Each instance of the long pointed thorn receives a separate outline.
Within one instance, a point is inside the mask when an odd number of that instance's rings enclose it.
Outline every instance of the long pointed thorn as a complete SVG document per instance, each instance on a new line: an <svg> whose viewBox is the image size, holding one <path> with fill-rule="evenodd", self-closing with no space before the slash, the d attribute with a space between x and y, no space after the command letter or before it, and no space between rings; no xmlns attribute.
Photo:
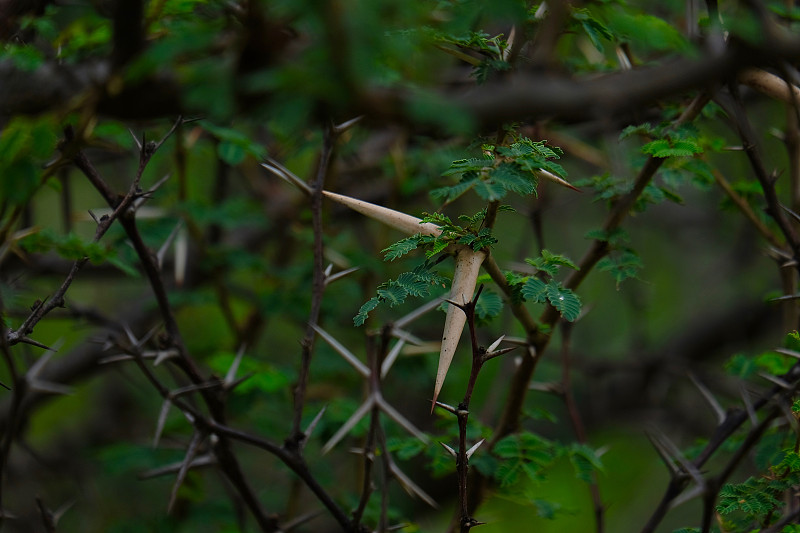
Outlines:
<svg viewBox="0 0 800 533"><path fill-rule="evenodd" d="M689 490L684 492L677 497L669 504L669 508L673 509L689 501L702 495L706 492L706 488L704 486L696 485Z"/></svg>
<svg viewBox="0 0 800 533"><path fill-rule="evenodd" d="M308 184L275 160L271 158L267 158L267 163L261 163L262 168L263 167L278 177L291 184L297 187L308 195L313 193L312 189Z"/></svg>
<svg viewBox="0 0 800 533"><path fill-rule="evenodd" d="M10 391L12 389L4 383L2 382L0 382L0 387L6 388L5 389Z"/></svg>
<svg viewBox="0 0 800 533"><path fill-rule="evenodd" d="M162 269L164 259L169 248L172 244L177 236L179 231L183 225L183 221L180 220L173 229L167 238L159 249L156 254L157 261L159 269Z"/></svg>
<svg viewBox="0 0 800 533"><path fill-rule="evenodd" d="M740 383L740 391L745 408L752 426L754 427L758 426L759 422L758 417L751 400L750 395L744 385Z"/></svg>
<svg viewBox="0 0 800 533"><path fill-rule="evenodd" d="M52 352L46 352L35 361L26 374L26 378L30 381L36 380L36 378L47 364L52 356Z"/></svg>
<svg viewBox="0 0 800 533"><path fill-rule="evenodd" d="M580 189L574 186L562 178L544 169L540 169L535 172L538 176L573 190L577 192L582 192Z"/></svg>
<svg viewBox="0 0 800 533"><path fill-rule="evenodd" d="M674 459L657 439L656 436L649 431L646 431L646 435L649 440L669 471L672 478L678 477L681 472L680 468L675 463Z"/></svg>
<svg viewBox="0 0 800 533"><path fill-rule="evenodd" d="M485 441L485 439L482 439L479 441L470 448L467 450L466 455L468 461L471 457L480 447Z"/></svg>
<svg viewBox="0 0 800 533"><path fill-rule="evenodd" d="M108 356L98 360L98 364L102 365L114 363L118 362L134 360L135 359L133 356L126 354L115 354L117 355Z"/></svg>
<svg viewBox="0 0 800 533"><path fill-rule="evenodd" d="M169 410L171 406L171 401L168 399L164 399L159 415L152 445L152 448L157 448L163 431Z"/></svg>
<svg viewBox="0 0 800 533"><path fill-rule="evenodd" d="M458 409L452 406L439 401L434 400L432 403L433 403L434 407L439 407L453 414L457 414L458 413Z"/></svg>
<svg viewBox="0 0 800 533"><path fill-rule="evenodd" d="M62 384L41 380L35 379L29 381L29 390L47 394L64 395L73 395L75 391L73 388Z"/></svg>
<svg viewBox="0 0 800 533"><path fill-rule="evenodd" d="M325 512L321 509L317 509L317 510L309 512L294 518L280 526L280 531L289 532L294 529L312 520L317 517L321 516Z"/></svg>
<svg viewBox="0 0 800 533"><path fill-rule="evenodd" d="M800 221L800 215L799 215L791 209L783 204L779 204L782 209L786 212L793 218L796 220L794 221Z"/></svg>
<svg viewBox="0 0 800 533"><path fill-rule="evenodd" d="M426 434L420 430L412 423L404 417L378 394L376 394L375 399L376 404L391 418L398 424L424 444L428 444L430 441Z"/></svg>
<svg viewBox="0 0 800 533"><path fill-rule="evenodd" d="M375 396L370 396L329 440L322 449L322 454L324 455L328 453L372 408L375 404Z"/></svg>
<svg viewBox="0 0 800 533"><path fill-rule="evenodd" d="M169 349L167 350L160 350L158 351L153 364L155 366L159 365L168 359L174 358L178 356L177 350L173 349Z"/></svg>
<svg viewBox="0 0 800 533"><path fill-rule="evenodd" d="M319 412L312 420L308 425L304 433L305 437L304 442L308 442L315 429L319 422L322 418L327 408L327 405L322 407L322 408Z"/></svg>
<svg viewBox="0 0 800 533"><path fill-rule="evenodd" d="M423 315L435 309L440 305L440 301L438 299L434 299L421 306L404 316L394 322L395 328L403 328Z"/></svg>
<svg viewBox="0 0 800 533"><path fill-rule="evenodd" d="M391 368L399 355L402 349L405 344L405 340L399 339L392 348L389 352L381 365L381 378L385 378Z"/></svg>
<svg viewBox="0 0 800 533"><path fill-rule="evenodd" d="M774 302L794 300L800 299L800 292L795 294L787 295L771 298L767 300L770 302ZM780 266L790 266L789 263L791 262L785 262ZM779 350L774 350L777 351Z"/></svg>
<svg viewBox="0 0 800 533"><path fill-rule="evenodd" d="M759 372L758 375L767 380L775 384L784 389L788 390L792 389L792 385L784 380L780 378L763 372Z"/></svg>
<svg viewBox="0 0 800 533"><path fill-rule="evenodd" d="M439 442L439 443L453 458L457 458L457 454L455 450L451 447L443 442Z"/></svg>
<svg viewBox="0 0 800 533"><path fill-rule="evenodd" d="M244 354L245 353L246 345L242 344L239 349L223 381L226 387L230 387L230 385L234 382Z"/></svg>
<svg viewBox="0 0 800 533"><path fill-rule="evenodd" d="M689 374L689 378L698 389L703 397L709 404L715 413L720 424L725 420L726 416L725 411L713 395L710 390L701 383L694 374L690 372Z"/></svg>
<svg viewBox="0 0 800 533"><path fill-rule="evenodd" d="M53 512L53 521L55 525L59 525L57 524L67 511L69 511L77 502L77 498L72 498L74 499L69 500L60 506L57 510Z"/></svg>
<svg viewBox="0 0 800 533"><path fill-rule="evenodd" d="M342 133L350 128L363 119L363 114L354 118L333 126L333 128L336 133Z"/></svg>
<svg viewBox="0 0 800 533"><path fill-rule="evenodd" d="M225 387L228 391L232 391L236 389L240 385L255 375L255 373L249 373L235 380Z"/></svg>
<svg viewBox="0 0 800 533"><path fill-rule="evenodd" d="M203 439L199 433L195 433L190 442L184 459L179 470L174 484L171 491L167 509L167 514L171 513L177 498L178 490L183 483L196 454Z"/></svg>
<svg viewBox="0 0 800 533"><path fill-rule="evenodd" d="M407 476L405 474L391 459L389 462L389 470L408 494L418 497L434 509L438 509L438 505L434 499L430 496L421 488L417 485Z"/></svg>
<svg viewBox="0 0 800 533"><path fill-rule="evenodd" d="M149 470L138 474L137 478L141 480L150 479L176 473L179 471L184 462L185 461L180 461ZM217 464L215 456L209 453L194 458L188 468L192 469L204 466L209 466Z"/></svg>
<svg viewBox="0 0 800 533"><path fill-rule="evenodd" d="M133 131L132 129L128 128L128 130L132 137L139 151L143 150L142 149L142 145L139 139Z"/></svg>
<svg viewBox="0 0 800 533"><path fill-rule="evenodd" d="M364 377L369 377L370 371L368 367L357 358L357 357L334 338L321 328L315 324L312 324L311 327L325 341Z"/></svg>
<svg viewBox="0 0 800 533"><path fill-rule="evenodd" d="M155 334L157 332L161 329L162 324L157 324L150 329L139 341L138 346L142 346L148 342Z"/></svg>
<svg viewBox="0 0 800 533"><path fill-rule="evenodd" d="M398 339L415 346L420 346L425 343L421 339L410 333L404 330L400 329L396 326L391 329L390 335Z"/></svg>
<svg viewBox="0 0 800 533"><path fill-rule="evenodd" d="M352 267L345 270L336 273L332 275L326 275L325 282L326 286L331 283L343 278L352 273L358 271L361 267Z"/></svg>
<svg viewBox="0 0 800 533"><path fill-rule="evenodd" d="M426 235L440 235L442 230L439 226L431 223L423 223L421 219L405 213L343 195L327 191L322 191L323 195L327 198L386 225L394 228L408 235L414 235L420 233Z"/></svg>
<svg viewBox="0 0 800 533"><path fill-rule="evenodd" d="M181 228L175 241L174 258L174 275L176 284L178 287L182 287L186 277L188 263L189 247L189 234L185 228Z"/></svg>
<svg viewBox="0 0 800 533"><path fill-rule="evenodd" d="M800 359L800 352L799 352L792 350L781 348L777 348L772 351L774 351L778 353L792 357L796 359Z"/></svg>
<svg viewBox="0 0 800 533"><path fill-rule="evenodd" d="M686 460L680 451L670 440L664 433L654 426L650 431L647 431L647 435L651 442L658 450L660 449L665 455L678 463L680 468L673 462L673 466L677 469L677 475L684 473L690 475L695 482L700 486L705 486L705 481L701 474L693 464Z"/></svg>
<svg viewBox="0 0 800 533"><path fill-rule="evenodd" d="M21 337L19 340L20 343L28 344L29 345L53 352L57 351L57 350L37 341L34 340L28 337Z"/></svg>
<svg viewBox="0 0 800 533"><path fill-rule="evenodd" d="M779 406L782 412L793 432L796 433L798 428L798 421L790 406L783 401L779 401Z"/></svg>
<svg viewBox="0 0 800 533"><path fill-rule="evenodd" d="M139 342L138 340L128 325L127 323L123 324L123 329L128 339L128 340L132 346L138 346Z"/></svg>

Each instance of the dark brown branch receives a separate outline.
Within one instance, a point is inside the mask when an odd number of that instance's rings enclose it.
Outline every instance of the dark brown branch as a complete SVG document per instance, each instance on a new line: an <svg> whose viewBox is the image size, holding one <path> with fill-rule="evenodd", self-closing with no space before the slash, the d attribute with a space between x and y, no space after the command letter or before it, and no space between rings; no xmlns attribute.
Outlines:
<svg viewBox="0 0 800 533"><path fill-rule="evenodd" d="M302 351L300 373L294 396L294 410L292 434L290 440L298 445L304 436L301 427L302 416L309 376L315 333L313 326L318 323L325 285L322 216L323 190L325 179L329 171L336 137L331 123L326 128L323 141L323 145L311 194L312 224L314 235L314 254L311 309L308 323L304 337L301 343Z"/></svg>

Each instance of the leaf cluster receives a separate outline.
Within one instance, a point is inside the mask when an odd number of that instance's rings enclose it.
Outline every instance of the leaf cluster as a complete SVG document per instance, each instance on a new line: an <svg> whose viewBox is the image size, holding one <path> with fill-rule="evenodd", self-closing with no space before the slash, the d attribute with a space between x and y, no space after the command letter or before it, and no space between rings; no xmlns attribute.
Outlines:
<svg viewBox="0 0 800 533"><path fill-rule="evenodd" d="M580 298L570 289L564 287L562 283L554 279L562 266L578 270L577 265L565 256L553 253L546 249L541 252L539 257L525 261L539 271L539 276L524 276L511 272L506 272L506 278L516 298L520 301L530 301L538 303L549 303L567 320L571 322L577 319L580 314L581 306Z"/></svg>
<svg viewBox="0 0 800 533"><path fill-rule="evenodd" d="M509 146L485 147L483 158L456 159L442 175L449 176L459 176L460 180L457 184L435 189L430 192L432 197L450 203L471 189L482 199L488 201L497 201L503 199L510 191L523 196L536 195L538 183L536 171L545 170L563 178L567 175L564 168L552 160L560 158L563 153L561 149L547 145L546 141L535 142L525 137L520 137Z"/></svg>
<svg viewBox="0 0 800 533"><path fill-rule="evenodd" d="M378 286L377 294L361 306L357 314L353 319L354 325L359 326L363 325L368 317L368 314L382 303L388 303L391 308L404 302L408 296L419 297L425 297L430 295L433 288L438 286L446 287L449 280L432 270L434 263L427 261L411 271L400 274L396 279L385 282Z"/></svg>

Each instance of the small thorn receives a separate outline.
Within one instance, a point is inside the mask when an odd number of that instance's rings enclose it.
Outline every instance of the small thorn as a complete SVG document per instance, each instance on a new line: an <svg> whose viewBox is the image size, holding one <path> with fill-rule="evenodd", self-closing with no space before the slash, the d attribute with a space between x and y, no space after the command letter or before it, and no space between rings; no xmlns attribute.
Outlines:
<svg viewBox="0 0 800 533"><path fill-rule="evenodd" d="M487 348L487 352L490 353L494 351L500 344L504 339L506 335L502 335Z"/></svg>

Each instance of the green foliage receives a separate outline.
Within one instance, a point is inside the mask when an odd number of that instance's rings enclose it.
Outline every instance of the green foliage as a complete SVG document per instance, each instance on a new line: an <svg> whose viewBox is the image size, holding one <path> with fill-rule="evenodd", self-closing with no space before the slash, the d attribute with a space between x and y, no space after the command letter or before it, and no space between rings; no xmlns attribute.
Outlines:
<svg viewBox="0 0 800 533"><path fill-rule="evenodd" d="M52 250L61 257L72 261L76 261L86 258L94 264L100 264L106 262L118 268L127 274L133 276L138 276L138 271L117 257L117 250L105 243L87 242L75 233L69 233L65 235L59 234L49 227L27 236L19 241L19 246L24 250L31 253L42 254Z"/></svg>
<svg viewBox="0 0 800 533"><path fill-rule="evenodd" d="M565 256L553 253L546 249L543 249L540 257L533 259L525 259L526 262L538 270L547 274L552 277L555 277L558 273L561 266L566 266L575 270L580 270L570 259Z"/></svg>
<svg viewBox="0 0 800 533"><path fill-rule="evenodd" d="M479 325L484 325L488 320L497 316L501 313L504 303L501 296L490 289L485 289L481 294L477 301L475 309L476 316L479 320Z"/></svg>
<svg viewBox="0 0 800 533"><path fill-rule="evenodd" d="M430 295L433 288L437 286L446 287L448 280L432 270L434 265L430 262L426 262L416 267L413 271L403 273L395 280L390 280L379 285L377 291L377 296L372 298L362 305L358 313L353 319L354 325L359 326L363 325L367 318L369 313L382 303L388 303L391 308L404 302L408 296L419 297L425 297Z"/></svg>
<svg viewBox="0 0 800 533"><path fill-rule="evenodd" d="M567 320L571 322L577 319L580 313L581 307L581 302L579 297L571 290L563 287L561 283L553 280L546 283L536 277L530 277L524 284L521 289L522 296L527 300L542 303L548 302Z"/></svg>
<svg viewBox="0 0 800 533"><path fill-rule="evenodd" d="M494 474L495 479L499 482L501 487L508 487L516 484L523 476L534 482L540 482L545 479L545 473L554 463L558 455L559 449L556 444L532 433L525 432L517 435L511 435L500 440L494 448L494 453L502 460Z"/></svg>
<svg viewBox="0 0 800 533"><path fill-rule="evenodd" d="M563 153L559 148L547 146L546 141L535 142L525 137L519 137L508 146L500 146L492 151L485 147L483 158L460 159L453 162L443 175L458 175L461 179L457 184L432 190L431 194L434 198L443 199L446 203L450 203L471 189L482 199L488 201L503 200L509 191L521 195L535 195L538 182L536 171L545 170L563 178L567 175L563 167L553 161L560 158Z"/></svg>
<svg viewBox="0 0 800 533"><path fill-rule="evenodd" d="M45 159L52 157L56 143L57 127L54 117L46 114L35 118L20 116L15 117L5 124L0 135L0 204L15 206L26 203L42 183L42 173L41 166Z"/></svg>
<svg viewBox="0 0 800 533"><path fill-rule="evenodd" d="M629 248L625 248L617 252L613 252L599 261L597 266L598 270L608 272L612 275L616 282L617 287L619 290L620 283L627 279L638 278L638 272L643 266L641 259L635 251Z"/></svg>

